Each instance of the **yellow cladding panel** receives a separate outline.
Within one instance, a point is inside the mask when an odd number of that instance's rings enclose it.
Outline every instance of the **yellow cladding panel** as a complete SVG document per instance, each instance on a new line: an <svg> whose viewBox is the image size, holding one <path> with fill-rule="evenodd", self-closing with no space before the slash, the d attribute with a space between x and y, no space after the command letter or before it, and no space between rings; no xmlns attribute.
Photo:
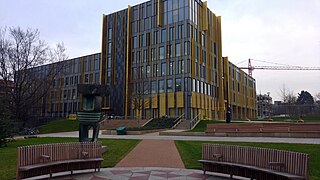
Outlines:
<svg viewBox="0 0 320 180"><path fill-rule="evenodd" d="M174 108L174 93L172 92L170 93L168 93L168 107L170 108Z"/></svg>
<svg viewBox="0 0 320 180"><path fill-rule="evenodd" d="M157 94L152 94L152 101L151 105L152 103L152 108L158 108L158 98Z"/></svg>
<svg viewBox="0 0 320 180"><path fill-rule="evenodd" d="M200 94L200 96L201 100L200 98L201 108L204 109L205 107L205 101L204 94Z"/></svg>
<svg viewBox="0 0 320 180"><path fill-rule="evenodd" d="M180 108L184 107L184 99L183 92L177 92L176 95L177 101L176 99L177 105L177 107Z"/></svg>
<svg viewBox="0 0 320 180"><path fill-rule="evenodd" d="M127 117L129 113L129 107L128 109L129 103L129 70L129 64L131 52L130 51L131 35L130 37L131 31L131 15L132 11L131 6L128 6L128 12L127 17L128 15L127 30L127 40L126 61L126 78L125 83L126 87L125 92L125 117Z"/></svg>
<svg viewBox="0 0 320 180"><path fill-rule="evenodd" d="M201 104L200 105L201 99L199 98L201 98L199 93L195 93L196 97L196 103L197 101L196 106L198 108L200 108Z"/></svg>
<svg viewBox="0 0 320 180"><path fill-rule="evenodd" d="M192 92L191 105L191 107L196 108L197 106L197 100L196 93Z"/></svg>
<svg viewBox="0 0 320 180"><path fill-rule="evenodd" d="M208 21L207 6L207 1L205 1L204 3L203 1L202 11L203 17L202 15L203 19L202 17L203 24L202 22L203 28L203 30L206 31L208 30Z"/></svg>
<svg viewBox="0 0 320 180"><path fill-rule="evenodd" d="M162 26L163 22L163 18L162 13L163 5L162 0L158 0L158 6L157 13L158 11L157 18L158 16L157 20L157 24L160 28Z"/></svg>
<svg viewBox="0 0 320 180"><path fill-rule="evenodd" d="M146 108L150 108L150 100L151 99L147 98L145 99L144 100L144 107Z"/></svg>
<svg viewBox="0 0 320 180"><path fill-rule="evenodd" d="M162 93L158 96L160 96L160 104L159 102L160 106L160 116L162 116L166 115L166 94L164 93Z"/></svg>

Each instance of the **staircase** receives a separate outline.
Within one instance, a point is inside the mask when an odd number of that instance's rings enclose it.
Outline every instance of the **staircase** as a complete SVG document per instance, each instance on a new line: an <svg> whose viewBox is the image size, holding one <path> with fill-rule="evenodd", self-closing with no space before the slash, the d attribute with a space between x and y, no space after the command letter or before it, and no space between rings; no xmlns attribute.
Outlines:
<svg viewBox="0 0 320 180"><path fill-rule="evenodd" d="M186 119L183 120L177 125L175 129L188 130L190 129L190 120L184 120Z"/></svg>

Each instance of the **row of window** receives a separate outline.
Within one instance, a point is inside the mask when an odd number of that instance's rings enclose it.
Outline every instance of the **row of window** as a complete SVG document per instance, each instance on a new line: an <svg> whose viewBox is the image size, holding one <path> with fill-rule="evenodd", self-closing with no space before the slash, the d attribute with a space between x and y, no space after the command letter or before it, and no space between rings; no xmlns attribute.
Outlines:
<svg viewBox="0 0 320 180"><path fill-rule="evenodd" d="M140 82L134 83L132 84L133 88L133 93L142 92L147 95L147 94L154 93L175 92L179 92L184 90L185 92L189 92L191 91L204 94L210 96L216 97L216 90L215 86L195 79L190 80L190 78L172 78L174 79L168 78L170 79L153 80L155 81L147 82Z"/></svg>
<svg viewBox="0 0 320 180"><path fill-rule="evenodd" d="M185 65L185 60L179 60L175 63L174 61L170 61L168 64L164 62L165 63L157 64L149 65L137 67L133 67L132 70L132 79L143 79L153 77L165 76L168 75L168 76L176 74L178 75L179 74L189 73L190 71L190 67ZM190 60L186 60L188 61L186 62L190 64ZM152 66L152 70L151 68ZM161 71L160 69L161 67Z"/></svg>
<svg viewBox="0 0 320 180"><path fill-rule="evenodd" d="M180 43L170 44L166 46L162 46L158 48L151 48L151 61L163 60L164 59L170 58L179 57L183 55L190 55L191 52L190 47L190 43L191 42L187 41L182 44ZM149 49L144 49L140 51L133 51L132 54L132 61L134 64L137 63L149 62L149 57L150 59L149 53ZM111 68L111 59L110 57L110 62L108 63L108 67L110 66ZM183 48L183 53L182 50L182 46Z"/></svg>

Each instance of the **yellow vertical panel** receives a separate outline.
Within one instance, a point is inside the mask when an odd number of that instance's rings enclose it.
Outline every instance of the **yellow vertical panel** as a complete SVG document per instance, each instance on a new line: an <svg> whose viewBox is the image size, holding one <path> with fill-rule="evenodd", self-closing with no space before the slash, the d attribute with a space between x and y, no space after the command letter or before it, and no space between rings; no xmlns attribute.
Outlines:
<svg viewBox="0 0 320 180"><path fill-rule="evenodd" d="M152 94L152 100L151 98L152 103L150 104L152 104L152 108L158 108L158 98L157 94Z"/></svg>
<svg viewBox="0 0 320 180"><path fill-rule="evenodd" d="M131 6L128 6L127 21L127 39L126 62L126 73L125 86L126 84L125 93L125 117L127 117L129 113L129 78L129 63L131 55L131 50L130 52L131 46L130 47L131 43L131 17L132 11Z"/></svg>
<svg viewBox="0 0 320 180"><path fill-rule="evenodd" d="M149 98L145 98L147 99L144 99L144 108L150 108L150 105L151 103Z"/></svg>
<svg viewBox="0 0 320 180"><path fill-rule="evenodd" d="M204 3L203 1L202 12L202 16L203 14L202 19L203 23L202 24L203 30L206 31L208 30L208 21L207 6L207 1L205 1Z"/></svg>
<svg viewBox="0 0 320 180"><path fill-rule="evenodd" d="M166 115L166 94L165 93L161 93L160 96L160 104L159 102L160 106L160 116L162 116Z"/></svg>
<svg viewBox="0 0 320 180"><path fill-rule="evenodd" d="M184 106L184 99L183 92L177 92L176 95L177 100L176 98L177 106L179 108L185 107Z"/></svg>
<svg viewBox="0 0 320 180"><path fill-rule="evenodd" d="M168 108L174 108L174 94L175 93L172 92L168 93Z"/></svg>
<svg viewBox="0 0 320 180"><path fill-rule="evenodd" d="M197 100L196 93L192 92L191 101L191 107L196 108L197 106Z"/></svg>
<svg viewBox="0 0 320 180"><path fill-rule="evenodd" d="M157 8L158 12L157 17L158 17L157 20L157 24L160 28L163 24L163 19L162 15L163 9L163 4L162 0L158 0L158 10Z"/></svg>
<svg viewBox="0 0 320 180"><path fill-rule="evenodd" d="M147 119L147 120L151 118L151 109L147 109L146 111L146 115L145 119Z"/></svg>
<svg viewBox="0 0 320 180"><path fill-rule="evenodd" d="M204 94L200 94L201 102L200 100L201 104L201 108L204 109L205 109L205 99Z"/></svg>
<svg viewBox="0 0 320 180"><path fill-rule="evenodd" d="M100 65L100 83L101 85L105 85L105 77L104 73L105 75L106 65L106 55L105 57L106 49L106 38L105 36L107 31L106 27L107 29L107 16L103 14L102 19L102 44L101 48Z"/></svg>
<svg viewBox="0 0 320 180"><path fill-rule="evenodd" d="M201 98L199 93L195 93L196 99L197 104L196 102L196 108L200 108L201 106Z"/></svg>

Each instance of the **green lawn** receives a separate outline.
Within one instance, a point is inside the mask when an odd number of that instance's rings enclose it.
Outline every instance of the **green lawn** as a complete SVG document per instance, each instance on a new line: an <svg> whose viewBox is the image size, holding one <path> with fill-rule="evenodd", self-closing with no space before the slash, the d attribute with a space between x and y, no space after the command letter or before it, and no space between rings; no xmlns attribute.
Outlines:
<svg viewBox="0 0 320 180"><path fill-rule="evenodd" d="M78 131L79 127L79 122L75 120L56 120L48 123L39 127L38 126L39 133L43 134L48 133L65 132L74 131Z"/></svg>
<svg viewBox="0 0 320 180"><path fill-rule="evenodd" d="M18 140L14 142L8 143L8 147L0 148L0 179L2 180L11 179L15 179L16 165L16 151L17 147L30 145L37 144L63 143L64 142L76 142L79 140L76 138L29 138L31 139ZM107 146L107 152L103 154L104 162L103 160L102 167L113 167L128 153L141 141L139 140L122 140L104 139L100 139L103 145Z"/></svg>
<svg viewBox="0 0 320 180"><path fill-rule="evenodd" d="M286 121L291 120L296 121L300 119L299 116L293 116L289 117L272 117L273 121ZM303 116L302 119L306 122L320 122L320 116Z"/></svg>
<svg viewBox="0 0 320 180"><path fill-rule="evenodd" d="M175 143L182 159L186 168L191 169L201 169L202 165L196 161L201 159L201 149L203 143L211 143L228 144L232 145L251 146L262 147L276 149L292 151L306 153L310 155L310 170L309 168L310 175L310 179L315 180L320 180L320 158L319 154L320 150L320 145L302 144L297 144L275 143L255 143L247 142L249 143L243 142L211 142L191 141L175 141Z"/></svg>

